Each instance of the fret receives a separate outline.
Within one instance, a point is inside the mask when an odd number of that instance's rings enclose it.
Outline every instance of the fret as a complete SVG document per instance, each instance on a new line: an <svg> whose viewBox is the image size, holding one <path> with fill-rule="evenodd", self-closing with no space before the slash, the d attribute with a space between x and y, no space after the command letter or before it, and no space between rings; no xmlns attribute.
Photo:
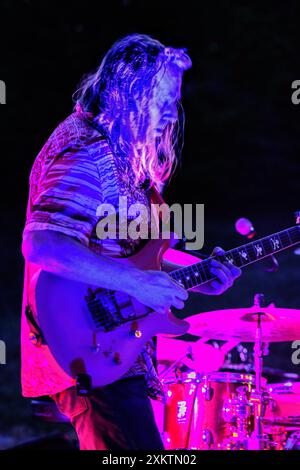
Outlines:
<svg viewBox="0 0 300 470"><path fill-rule="evenodd" d="M288 240L288 244L291 245L293 243L290 235L290 233L287 229L286 234L286 236Z"/></svg>
<svg viewBox="0 0 300 470"><path fill-rule="evenodd" d="M170 273L170 276L183 287L186 289L193 287L193 285L191 281L190 276L187 271L186 268L181 268L183 269L176 270Z"/></svg>
<svg viewBox="0 0 300 470"><path fill-rule="evenodd" d="M221 257L223 260L229 263L236 265L236 261L234 257L234 254L232 252L233 250L228 252L223 256Z"/></svg>
<svg viewBox="0 0 300 470"><path fill-rule="evenodd" d="M249 255L247 249L242 247L242 248L237 250L238 253L241 261L243 264L247 264L249 261Z"/></svg>
<svg viewBox="0 0 300 470"><path fill-rule="evenodd" d="M231 251L234 261L235 266L240 267L241 267L246 264L247 264L248 260L248 255L246 250L245 247L241 247L241 248L231 250Z"/></svg>
<svg viewBox="0 0 300 470"><path fill-rule="evenodd" d="M191 265L191 269L193 270L194 276L195 279L197 283L198 283L200 279L200 275L201 276L199 271L197 265Z"/></svg>
<svg viewBox="0 0 300 470"><path fill-rule="evenodd" d="M278 234L280 239L281 245L284 248L289 247L291 244L291 240L288 231L285 231Z"/></svg>
<svg viewBox="0 0 300 470"><path fill-rule="evenodd" d="M210 261L206 260L202 263L202 269L204 273L206 281L204 282L210 281L213 277L213 276L210 271L209 262Z"/></svg>
<svg viewBox="0 0 300 470"><path fill-rule="evenodd" d="M274 252L275 247L280 247L280 243L276 240L278 239L273 239L273 241L269 238L265 238L263 239L262 240L262 244L264 248L264 250L265 256L272 255ZM275 248L277 249L279 248Z"/></svg>
<svg viewBox="0 0 300 470"><path fill-rule="evenodd" d="M198 285L202 284L206 282L210 279L209 272L210 271L206 270L205 264L204 260L203 262L194 264L191 267L194 273L195 273L194 276L195 282L193 286L194 287Z"/></svg>
<svg viewBox="0 0 300 470"><path fill-rule="evenodd" d="M198 279L196 275L194 270L193 270L192 266L189 266L189 270L191 278L192 284L193 284L192 287L196 285L197 285L198 281Z"/></svg>
<svg viewBox="0 0 300 470"><path fill-rule="evenodd" d="M182 282L181 277L180 271L182 270L176 270L174 271L169 274L173 279L184 287L185 287Z"/></svg>
<svg viewBox="0 0 300 470"><path fill-rule="evenodd" d="M295 227L291 229L290 228L288 232L293 244L295 244L299 242L300 234L300 227Z"/></svg>
<svg viewBox="0 0 300 470"><path fill-rule="evenodd" d="M252 243L248 244L250 245L246 245L249 258L250 262L250 263L256 261L256 252L254 248Z"/></svg>
<svg viewBox="0 0 300 470"><path fill-rule="evenodd" d="M264 248L261 240L257 241L252 243L254 249L255 255L255 260L262 259L264 256Z"/></svg>
<svg viewBox="0 0 300 470"><path fill-rule="evenodd" d="M273 251L274 252L279 251L282 247L282 245L280 239L278 235L274 235L268 239L268 242L271 243L271 248Z"/></svg>
<svg viewBox="0 0 300 470"><path fill-rule="evenodd" d="M248 262L245 257L246 256L248 260L250 258L249 257L246 246L241 247L241 249L233 249L227 252L224 255L215 257L222 262L225 262L230 263L238 267L240 267L244 265ZM243 252L244 256L242 254Z"/></svg>
<svg viewBox="0 0 300 470"><path fill-rule="evenodd" d="M189 266L172 271L169 275L177 282L181 284L187 290L205 283L216 278L210 271L209 264L211 258L215 258L221 262L225 261L233 264L239 267L243 267L254 262L258 261L284 249L288 248L300 242L300 226L295 226L288 229L249 243L225 252L222 256L215 256Z"/></svg>
<svg viewBox="0 0 300 470"><path fill-rule="evenodd" d="M181 287L188 288L188 286L186 286L184 279L184 278L181 274L177 281L183 286Z"/></svg>
<svg viewBox="0 0 300 470"><path fill-rule="evenodd" d="M174 270L174 271L170 273L170 275L174 280L178 280L180 276L179 275L179 270Z"/></svg>
<svg viewBox="0 0 300 470"><path fill-rule="evenodd" d="M178 278L180 279L177 279L177 281L183 288L188 289L188 286L186 286L184 280L182 278Z"/></svg>
<svg viewBox="0 0 300 470"><path fill-rule="evenodd" d="M193 265L193 269L198 271L199 275L200 278L202 283L206 282L207 281L207 277L205 273L204 266L202 263L198 263ZM198 277L197 278L198 280Z"/></svg>
<svg viewBox="0 0 300 470"><path fill-rule="evenodd" d="M195 284L195 279L194 282L193 282L191 273L189 267L186 267L185 269L184 276L184 280L187 285L187 288L192 288Z"/></svg>

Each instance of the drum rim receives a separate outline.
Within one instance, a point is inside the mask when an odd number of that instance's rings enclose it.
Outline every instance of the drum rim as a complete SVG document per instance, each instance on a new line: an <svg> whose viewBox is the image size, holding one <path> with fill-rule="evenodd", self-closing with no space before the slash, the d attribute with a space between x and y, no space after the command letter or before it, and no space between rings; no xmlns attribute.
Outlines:
<svg viewBox="0 0 300 470"><path fill-rule="evenodd" d="M300 393L300 382L298 381L284 381L286 382L282 382L270 383L268 385L268 390L270 394L279 395L299 395Z"/></svg>
<svg viewBox="0 0 300 470"><path fill-rule="evenodd" d="M194 377L188 377L188 373L183 373L182 377L178 378L172 378L166 379L162 382L167 385L179 384L192 383L201 383L207 381L211 382L224 383L232 383L253 384L255 381L255 376L252 374L243 374L235 372L221 372L217 371L206 374L198 374Z"/></svg>
<svg viewBox="0 0 300 470"><path fill-rule="evenodd" d="M202 376L202 379L206 379L213 382L218 382L239 383L253 383L255 380L255 376L251 374L243 374L235 372L220 372L216 371L218 372L213 372Z"/></svg>

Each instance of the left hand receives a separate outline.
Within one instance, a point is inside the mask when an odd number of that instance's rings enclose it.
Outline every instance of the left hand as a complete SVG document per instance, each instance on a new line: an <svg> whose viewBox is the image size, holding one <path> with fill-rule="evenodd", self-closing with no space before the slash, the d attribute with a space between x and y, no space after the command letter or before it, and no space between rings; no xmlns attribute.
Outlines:
<svg viewBox="0 0 300 470"><path fill-rule="evenodd" d="M196 291L203 294L210 295L220 295L233 285L234 281L241 275L241 269L228 262L221 263L215 259L211 259L209 266L209 271L217 278L207 283L202 286L197 287ZM222 255L224 252L223 248L217 247L212 251L212 256L217 255Z"/></svg>

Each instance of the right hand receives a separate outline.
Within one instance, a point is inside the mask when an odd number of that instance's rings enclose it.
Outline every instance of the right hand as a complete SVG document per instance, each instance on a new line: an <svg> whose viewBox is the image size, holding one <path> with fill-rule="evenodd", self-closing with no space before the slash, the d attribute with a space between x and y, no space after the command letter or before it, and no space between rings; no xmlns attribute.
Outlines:
<svg viewBox="0 0 300 470"><path fill-rule="evenodd" d="M143 304L149 307L159 313L165 313L172 307L179 309L184 308L184 302L188 297L188 292L171 278L169 275L164 272L156 270L146 270L144 271L139 271L134 288L134 292L130 294Z"/></svg>

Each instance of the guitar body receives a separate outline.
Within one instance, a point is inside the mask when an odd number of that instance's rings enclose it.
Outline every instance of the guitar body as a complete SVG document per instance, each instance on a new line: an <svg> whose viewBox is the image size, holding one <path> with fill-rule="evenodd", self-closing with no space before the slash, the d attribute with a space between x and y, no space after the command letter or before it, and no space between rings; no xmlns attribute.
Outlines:
<svg viewBox="0 0 300 470"><path fill-rule="evenodd" d="M154 336L160 333L177 336L186 333L189 326L187 322L178 319L171 313L161 314L151 311L135 299L120 291L113 291L69 280L42 270L37 281L35 293L35 300L38 322L50 351L61 368L69 375L74 378L79 374L88 374L91 378L93 388L111 383L121 378L129 369L147 342ZM119 258L120 263L137 267L141 269L160 269L163 254L168 247L168 240L150 240L140 252L128 258Z"/></svg>

